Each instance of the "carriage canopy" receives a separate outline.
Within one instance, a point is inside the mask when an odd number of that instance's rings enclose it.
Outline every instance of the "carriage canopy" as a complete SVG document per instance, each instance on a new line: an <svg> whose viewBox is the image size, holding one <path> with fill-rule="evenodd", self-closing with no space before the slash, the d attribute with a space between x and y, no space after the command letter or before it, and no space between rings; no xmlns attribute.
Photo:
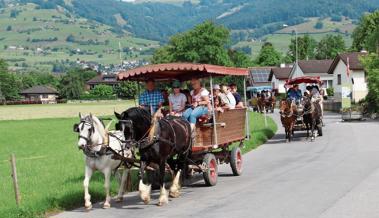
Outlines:
<svg viewBox="0 0 379 218"><path fill-rule="evenodd" d="M248 76L248 69L242 68L228 67L206 64L184 63L169 63L165 64L149 65L140 67L123 72L118 74L118 80L130 80L143 81L149 78L157 80L170 80L177 79L183 81L188 80L195 76L199 78L201 77L218 76L225 76L229 75L238 76Z"/></svg>
<svg viewBox="0 0 379 218"><path fill-rule="evenodd" d="M321 82L320 77L302 76L304 77L299 77L287 80L285 84L285 86L288 86L298 84L304 83L317 84L321 85L322 84L322 80Z"/></svg>

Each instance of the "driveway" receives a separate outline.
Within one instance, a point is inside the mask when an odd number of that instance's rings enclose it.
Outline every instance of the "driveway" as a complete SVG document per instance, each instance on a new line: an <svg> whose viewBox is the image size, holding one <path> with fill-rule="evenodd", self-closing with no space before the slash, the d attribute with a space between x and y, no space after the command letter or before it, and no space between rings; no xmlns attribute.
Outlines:
<svg viewBox="0 0 379 218"><path fill-rule="evenodd" d="M73 218L88 217L96 218L119 217L143 218L162 217L176 217L180 218L189 217L204 218L216 217L239 218L327 218L379 218L379 123L366 121L362 122L341 122L339 114L326 114L324 121L324 136L316 138L314 142L307 141L303 132L296 132L294 141L290 143L285 143L283 129L280 124L279 117L276 113L273 117L277 122L279 127L278 133L264 145L244 156L244 172L241 177L232 177L230 167L226 165L219 168L220 174L218 184L214 187L204 187L201 181L189 187L184 187L181 198L171 200L168 205L161 207L154 206L158 200L158 189L154 194L150 205L144 205L139 199L137 193L129 193L122 204L113 203L111 209L104 210L98 205L88 212L81 208L59 214L55 217Z"/></svg>

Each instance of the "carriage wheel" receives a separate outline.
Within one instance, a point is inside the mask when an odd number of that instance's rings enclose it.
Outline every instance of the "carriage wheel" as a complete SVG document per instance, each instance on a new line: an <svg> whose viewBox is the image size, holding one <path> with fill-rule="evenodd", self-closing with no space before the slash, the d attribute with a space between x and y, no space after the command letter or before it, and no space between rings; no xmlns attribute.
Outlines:
<svg viewBox="0 0 379 218"><path fill-rule="evenodd" d="M230 161L230 165L234 176L240 176L242 173L242 153L239 147L234 147L231 152Z"/></svg>
<svg viewBox="0 0 379 218"><path fill-rule="evenodd" d="M205 155L203 161L203 165L204 163L207 169L203 172L204 181L207 186L212 186L216 185L218 176L218 169L216 157L211 153L209 153Z"/></svg>

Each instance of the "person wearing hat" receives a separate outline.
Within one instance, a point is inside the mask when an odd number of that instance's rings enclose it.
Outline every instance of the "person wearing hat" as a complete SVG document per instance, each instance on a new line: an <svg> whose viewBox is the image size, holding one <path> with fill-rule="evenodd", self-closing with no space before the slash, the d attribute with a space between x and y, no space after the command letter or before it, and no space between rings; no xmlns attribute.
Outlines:
<svg viewBox="0 0 379 218"><path fill-rule="evenodd" d="M213 90L213 97L214 99L218 98L219 102L219 106L221 107L225 107L228 103L229 105L229 101L227 97L224 93L221 92L221 88L219 84L215 84L215 86L214 84L212 88Z"/></svg>
<svg viewBox="0 0 379 218"><path fill-rule="evenodd" d="M170 94L168 98L169 98L169 109L170 115L177 116L182 116L182 113L185 109L186 102L187 100L186 96L183 93L182 94L180 89L181 85L179 81L175 80L172 85L173 89L173 93Z"/></svg>

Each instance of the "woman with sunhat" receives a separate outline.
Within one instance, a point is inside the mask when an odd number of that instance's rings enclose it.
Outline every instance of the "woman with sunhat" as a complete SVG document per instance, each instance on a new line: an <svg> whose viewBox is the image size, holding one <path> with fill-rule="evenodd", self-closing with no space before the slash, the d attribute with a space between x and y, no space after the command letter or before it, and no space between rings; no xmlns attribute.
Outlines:
<svg viewBox="0 0 379 218"><path fill-rule="evenodd" d="M169 95L169 109L170 115L177 116L182 116L182 112L185 110L186 100L187 102L187 98L183 93L182 94L180 89L181 85L179 81L175 80L172 85L173 89L173 93Z"/></svg>

